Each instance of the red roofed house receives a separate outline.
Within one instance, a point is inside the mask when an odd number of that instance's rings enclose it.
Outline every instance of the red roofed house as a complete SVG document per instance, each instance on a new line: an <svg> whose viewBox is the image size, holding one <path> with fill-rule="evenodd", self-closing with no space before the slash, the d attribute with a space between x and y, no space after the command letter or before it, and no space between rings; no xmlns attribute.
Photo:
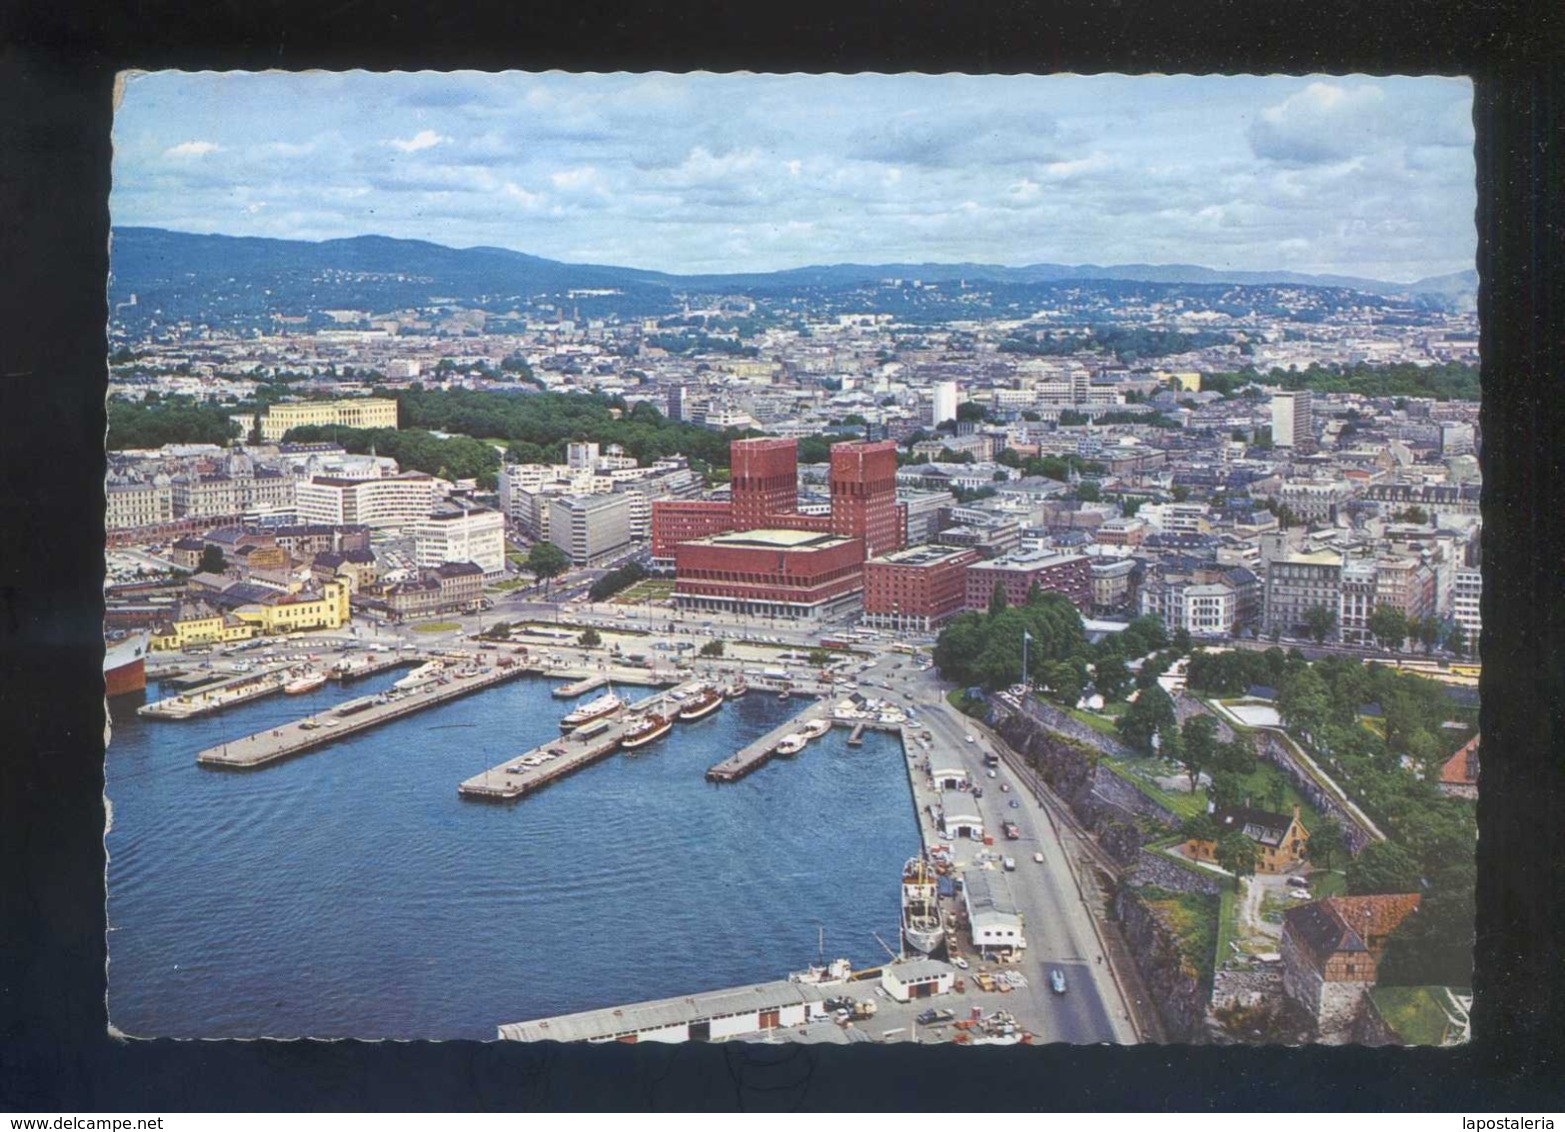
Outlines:
<svg viewBox="0 0 1565 1132"><path fill-rule="evenodd" d="M1417 910L1421 898L1416 894L1332 897L1289 910L1284 917L1280 948L1285 992L1315 1019L1319 1041L1347 1042L1370 988L1375 985L1378 966L1390 934Z"/></svg>
<svg viewBox="0 0 1565 1132"><path fill-rule="evenodd" d="M1479 759L1480 735L1475 734L1473 738L1448 759L1441 769L1438 786L1445 796L1476 799L1478 792Z"/></svg>

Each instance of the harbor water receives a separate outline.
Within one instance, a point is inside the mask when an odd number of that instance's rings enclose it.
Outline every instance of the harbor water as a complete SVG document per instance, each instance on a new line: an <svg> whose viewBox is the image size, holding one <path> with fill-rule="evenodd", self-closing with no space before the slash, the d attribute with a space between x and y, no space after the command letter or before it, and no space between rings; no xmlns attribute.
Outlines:
<svg viewBox="0 0 1565 1132"><path fill-rule="evenodd" d="M899 868L919 846L900 745L891 735L867 733L862 747L849 748L841 728L733 785L709 785L703 771L804 707L757 691L633 754L616 755L513 805L462 801L458 782L554 736L571 702L552 699L553 681L525 678L253 772L198 768L197 751L391 686L399 671L349 685L262 700L208 718L174 723L138 719L133 703L115 703L108 761L109 1020L125 1034L149 1037L493 1038L500 1023L774 979L817 960L822 929L826 954L869 966L886 958L875 936L897 946Z"/></svg>

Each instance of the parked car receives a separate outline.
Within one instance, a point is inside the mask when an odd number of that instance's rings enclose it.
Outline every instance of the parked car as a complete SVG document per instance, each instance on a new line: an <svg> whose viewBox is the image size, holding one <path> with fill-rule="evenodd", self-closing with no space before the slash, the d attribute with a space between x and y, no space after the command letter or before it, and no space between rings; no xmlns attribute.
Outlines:
<svg viewBox="0 0 1565 1132"><path fill-rule="evenodd" d="M1049 977L1050 989L1056 994L1063 994L1067 992L1066 979L1063 971L1057 968L1050 970Z"/></svg>
<svg viewBox="0 0 1565 1132"><path fill-rule="evenodd" d="M953 964L960 969L965 970L969 970L969 963L963 956L955 956L951 959Z"/></svg>

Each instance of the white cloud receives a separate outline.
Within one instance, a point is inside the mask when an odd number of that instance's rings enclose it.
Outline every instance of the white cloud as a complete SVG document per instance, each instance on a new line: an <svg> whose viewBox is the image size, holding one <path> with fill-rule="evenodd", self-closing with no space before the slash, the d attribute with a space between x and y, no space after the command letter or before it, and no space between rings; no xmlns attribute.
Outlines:
<svg viewBox="0 0 1565 1132"><path fill-rule="evenodd" d="M220 151L222 147L210 141L187 141L168 148L163 151L163 156L178 158L205 156Z"/></svg>
<svg viewBox="0 0 1565 1132"><path fill-rule="evenodd" d="M424 129L410 138L404 139L391 138L387 140L387 144L405 153L410 153L430 148L442 143L450 141L448 137L442 135L431 129Z"/></svg>

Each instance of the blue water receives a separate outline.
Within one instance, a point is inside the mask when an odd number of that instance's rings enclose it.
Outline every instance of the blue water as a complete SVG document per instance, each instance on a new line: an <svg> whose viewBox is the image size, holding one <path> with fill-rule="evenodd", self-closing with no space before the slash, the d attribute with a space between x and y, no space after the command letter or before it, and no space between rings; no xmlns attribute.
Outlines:
<svg viewBox="0 0 1565 1132"><path fill-rule="evenodd" d="M866 734L862 748L848 748L840 729L733 785L709 785L702 772L803 706L756 692L632 755L616 755L515 804L460 801L457 783L553 736L569 703L551 698L552 682L525 678L256 771L198 768L198 750L391 685L395 671L344 688L334 684L308 696L273 697L198 721L152 723L117 703L106 771L114 822L108 836L109 1012L113 1025L135 1036L232 1037L494 1038L496 1024L783 977L817 958L818 928L825 928L825 953L868 965L885 957L872 932L896 945L899 868L919 845L900 748L889 736Z"/></svg>

